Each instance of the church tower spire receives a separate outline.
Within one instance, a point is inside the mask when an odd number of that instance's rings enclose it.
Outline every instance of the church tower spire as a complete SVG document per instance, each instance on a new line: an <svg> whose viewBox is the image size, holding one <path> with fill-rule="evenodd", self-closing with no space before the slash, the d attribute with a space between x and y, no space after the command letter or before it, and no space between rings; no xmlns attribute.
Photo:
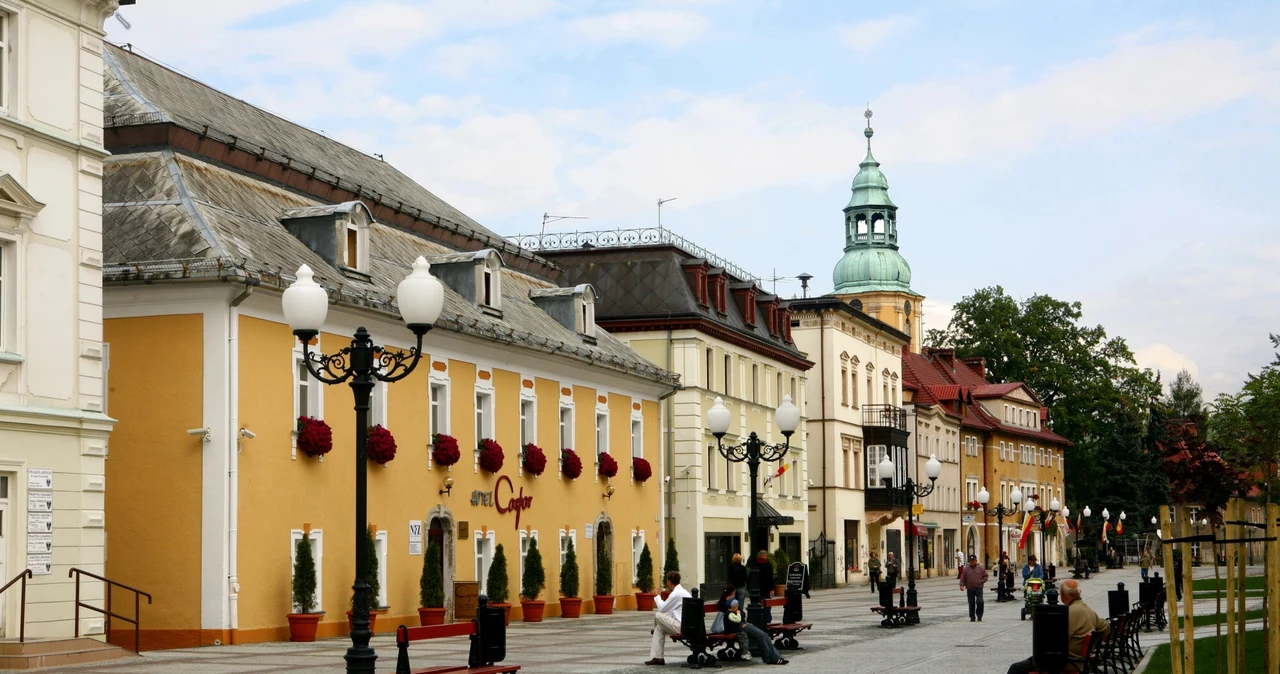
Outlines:
<svg viewBox="0 0 1280 674"><path fill-rule="evenodd" d="M852 183L852 196L844 210L845 254L833 270L834 294L912 337L912 350L919 351L919 301L923 298L910 288L911 268L898 249L897 206L889 197L888 182L872 152L871 143L874 132L871 126L872 110L868 107L864 114L866 124L867 152Z"/></svg>

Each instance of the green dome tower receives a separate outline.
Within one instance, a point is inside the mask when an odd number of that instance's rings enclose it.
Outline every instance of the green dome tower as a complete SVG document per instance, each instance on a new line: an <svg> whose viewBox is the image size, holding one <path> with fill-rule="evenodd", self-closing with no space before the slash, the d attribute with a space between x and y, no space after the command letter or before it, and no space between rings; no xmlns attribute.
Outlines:
<svg viewBox="0 0 1280 674"><path fill-rule="evenodd" d="M874 133L870 125L872 114L870 108L864 113L868 123L864 133L867 139L867 153L852 184L852 198L843 210L845 238L844 255L833 271L834 293L869 314L910 335L913 350L919 350L918 318L919 302L924 298L910 288L911 267L898 250L897 207L889 197L887 181L871 151L871 139Z"/></svg>

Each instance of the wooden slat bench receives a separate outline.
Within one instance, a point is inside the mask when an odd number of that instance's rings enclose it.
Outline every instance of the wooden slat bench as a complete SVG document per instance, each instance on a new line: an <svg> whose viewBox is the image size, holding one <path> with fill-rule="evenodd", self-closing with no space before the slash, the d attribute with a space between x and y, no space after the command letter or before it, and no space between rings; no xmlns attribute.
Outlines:
<svg viewBox="0 0 1280 674"><path fill-rule="evenodd" d="M870 610L885 617L880 626L890 628L908 625L912 616L918 614L919 606L905 606L904 591L902 587L892 588L891 595L899 596L898 606L894 606L891 600L887 606L872 606Z"/></svg>
<svg viewBox="0 0 1280 674"><path fill-rule="evenodd" d="M704 653L714 656L722 661L735 660L739 658L736 635L724 633L710 633L705 635L708 643L705 648L680 634L670 635L671 640L686 646L692 651L688 659L688 664L696 666L702 664L699 660L699 655ZM714 614L718 613L718 603L704 603L703 615Z"/></svg>
<svg viewBox="0 0 1280 674"><path fill-rule="evenodd" d="M472 652L476 651L475 641L478 629L476 620L435 626L408 627L401 624L397 629L396 636L398 654L396 674L448 674L452 673L465 674L507 674L517 672L521 666L496 663L482 663L477 666L461 665L448 665L414 669L409 665L408 650L409 643L415 641L462 636L468 636L473 640Z"/></svg>
<svg viewBox="0 0 1280 674"><path fill-rule="evenodd" d="M779 621L766 626L766 631L774 641L775 646L781 650L795 650L800 648L796 636L801 632L812 628L812 624L799 622L788 623L783 621ZM763 600L766 607L785 608L787 603L786 597L773 597Z"/></svg>

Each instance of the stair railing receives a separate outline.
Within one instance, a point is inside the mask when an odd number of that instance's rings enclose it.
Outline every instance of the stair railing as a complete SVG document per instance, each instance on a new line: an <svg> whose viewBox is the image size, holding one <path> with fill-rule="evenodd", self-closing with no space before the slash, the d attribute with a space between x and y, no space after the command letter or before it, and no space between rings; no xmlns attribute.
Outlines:
<svg viewBox="0 0 1280 674"><path fill-rule="evenodd" d="M32 577L33 573L30 569L24 569L20 574L9 581L4 586L0 587L0 594L2 594L17 582L21 581L19 643L25 642L25 611L27 579Z"/></svg>
<svg viewBox="0 0 1280 674"><path fill-rule="evenodd" d="M152 596L148 593L129 586L77 568L71 568L67 577L75 577L75 637L79 637L80 623L79 619L81 607L105 615L105 633L107 642L111 643L111 619L115 618L134 625L134 652L139 654L140 612L140 597L146 596L149 606L152 602ZM105 610L88 604L81 601L80 584L81 576L86 576L103 582L107 584L105 596ZM112 591L114 587L133 592L135 609L133 618L114 613L112 609Z"/></svg>

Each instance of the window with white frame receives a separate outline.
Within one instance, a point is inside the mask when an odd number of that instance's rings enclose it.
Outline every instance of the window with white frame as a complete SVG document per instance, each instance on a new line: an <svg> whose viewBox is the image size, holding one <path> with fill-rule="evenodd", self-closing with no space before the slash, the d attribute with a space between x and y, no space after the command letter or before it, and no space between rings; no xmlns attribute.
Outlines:
<svg viewBox="0 0 1280 674"><path fill-rule="evenodd" d="M313 610L318 612L323 610L322 602L323 594L323 532L319 529L313 529L310 533L310 546L315 566L316 578L315 594L316 604ZM297 544L304 536L303 530L295 529L290 532L290 569L292 569L296 560ZM292 609L295 613L301 611L300 607L295 604Z"/></svg>
<svg viewBox="0 0 1280 674"><path fill-rule="evenodd" d="M783 374L779 371L776 376L774 395L774 399L772 403L775 407L781 404L783 394Z"/></svg>
<svg viewBox="0 0 1280 674"><path fill-rule="evenodd" d="M573 449L573 407L561 405L559 412L559 440L561 449Z"/></svg>
<svg viewBox="0 0 1280 674"><path fill-rule="evenodd" d="M378 608L388 607L388 576L387 531L380 530L376 532L374 542L375 552L378 562L378 571L379 593L375 599Z"/></svg>
<svg viewBox="0 0 1280 674"><path fill-rule="evenodd" d="M563 569L567 562L567 558L570 542L575 541L576 535L576 530L567 530L561 529L559 532L559 568ZM576 542L574 545L576 554Z"/></svg>
<svg viewBox="0 0 1280 674"><path fill-rule="evenodd" d="M387 402L388 392L387 382L377 381L376 380L370 392L370 409L368 418L370 426L380 425L387 428L388 406Z"/></svg>
<svg viewBox="0 0 1280 674"><path fill-rule="evenodd" d="M537 530L525 531L523 530L519 532L519 565L518 570L519 574L516 578L523 579L524 570L526 566L530 545L530 541L539 539Z"/></svg>
<svg viewBox="0 0 1280 674"><path fill-rule="evenodd" d="M631 582L634 586L638 578L638 567L645 542L644 531L642 530L637 531L633 530L631 534L631 551L632 563Z"/></svg>
<svg viewBox="0 0 1280 674"><path fill-rule="evenodd" d="M642 419L634 417L631 420L631 453L634 458L643 458L643 428Z"/></svg>
<svg viewBox="0 0 1280 674"><path fill-rule="evenodd" d="M9 257L17 247L5 239L0 239L0 352L12 351L17 348L11 343L14 338L8 336L15 322L13 318L15 301L10 299L12 282L11 264ZM8 74L2 72L4 68L0 67L0 78L5 78ZM4 23L6 19L0 18L0 23ZM0 17L5 16L0 12Z"/></svg>
<svg viewBox="0 0 1280 674"><path fill-rule="evenodd" d="M717 451L714 446L708 446L706 450L706 458L704 464L704 477L707 490L713 490L718 488L716 479L716 463Z"/></svg>
<svg viewBox="0 0 1280 674"><path fill-rule="evenodd" d="M595 417L595 436L597 460L599 455L605 453L609 453L608 442L608 417L607 413L597 410Z"/></svg>
<svg viewBox="0 0 1280 674"><path fill-rule="evenodd" d="M7 113L10 101L8 92L13 78L10 60L12 47L12 16L8 13L0 10L0 113Z"/></svg>
<svg viewBox="0 0 1280 674"><path fill-rule="evenodd" d="M501 310L501 283L502 279L499 256L494 253L487 256L478 269L476 301L480 307L495 310Z"/></svg>
<svg viewBox="0 0 1280 674"><path fill-rule="evenodd" d="M522 397L520 401L520 447L522 452L525 446L531 443L536 444L536 404L534 398Z"/></svg>
<svg viewBox="0 0 1280 674"><path fill-rule="evenodd" d="M705 353L705 366L706 370L704 382L706 387L709 391L713 389L714 373L714 352L711 347L707 347Z"/></svg>
<svg viewBox="0 0 1280 674"><path fill-rule="evenodd" d="M1003 440L1000 443L1000 460L1002 461L1007 460L1007 451L1006 444Z"/></svg>
<svg viewBox="0 0 1280 674"><path fill-rule="evenodd" d="M752 401L759 403L759 365L752 363Z"/></svg>
<svg viewBox="0 0 1280 674"><path fill-rule="evenodd" d="M866 447L867 477L867 488L883 488L884 486L878 473L880 463L886 455L887 447L883 445L869 445Z"/></svg>
<svg viewBox="0 0 1280 674"><path fill-rule="evenodd" d="M725 354L723 358L723 389L725 396L733 396L731 371L732 365L732 356L729 354Z"/></svg>
<svg viewBox="0 0 1280 674"><path fill-rule="evenodd" d="M800 473L798 459L792 459L789 471L790 474L789 479L791 482L791 495L797 497L801 496Z"/></svg>
<svg viewBox="0 0 1280 674"><path fill-rule="evenodd" d="M487 576L494 555L495 539L495 531L486 532L480 531L474 531L474 542L475 578L480 584L480 594L487 594Z"/></svg>
<svg viewBox="0 0 1280 674"><path fill-rule="evenodd" d="M477 444L480 439L492 439L494 435L493 424L492 403L493 395L487 391L477 391L475 397L475 429Z"/></svg>
<svg viewBox="0 0 1280 674"><path fill-rule="evenodd" d="M448 434L449 406L449 396L448 383L443 381L432 381L429 386L430 400L430 433L437 434Z"/></svg>
<svg viewBox="0 0 1280 674"><path fill-rule="evenodd" d="M368 227L351 221L347 226L345 234L345 253L344 266L349 269L367 273L369 267L368 262L369 258L368 247Z"/></svg>
<svg viewBox="0 0 1280 674"><path fill-rule="evenodd" d="M304 416L322 419L322 408L321 401L323 385L310 374L303 356L301 348L294 351L294 414L295 418Z"/></svg>

